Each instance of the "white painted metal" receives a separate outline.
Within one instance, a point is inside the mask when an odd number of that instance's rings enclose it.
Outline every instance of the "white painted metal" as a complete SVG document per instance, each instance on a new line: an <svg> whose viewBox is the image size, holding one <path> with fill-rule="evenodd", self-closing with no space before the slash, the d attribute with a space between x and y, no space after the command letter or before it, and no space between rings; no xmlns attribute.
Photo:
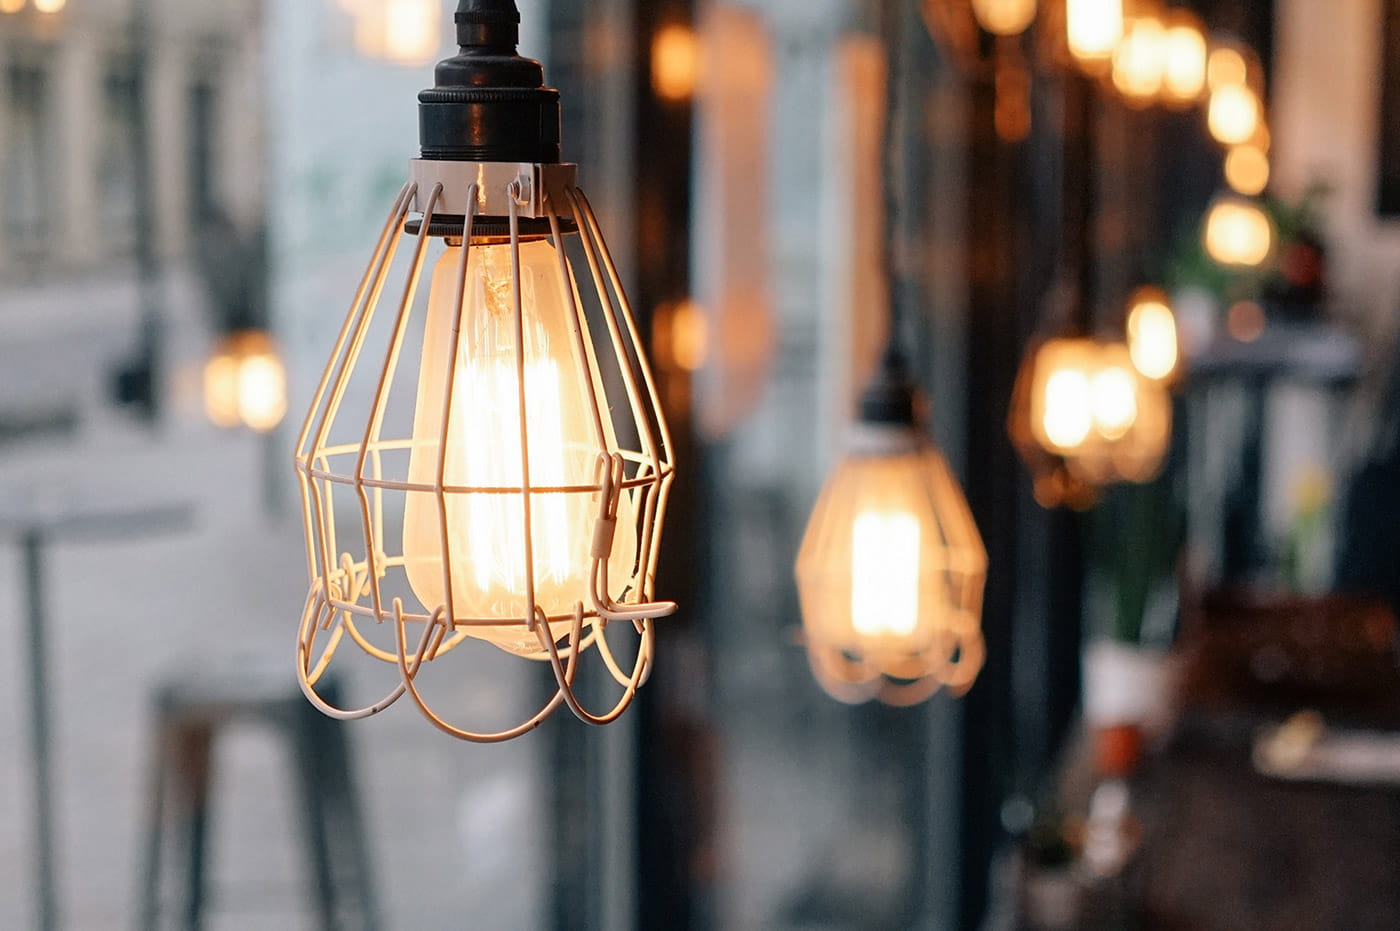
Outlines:
<svg viewBox="0 0 1400 931"><path fill-rule="evenodd" d="M302 493L310 587L297 638L297 670L303 693L323 713L348 721L385 711L406 693L435 726L454 737L475 742L501 742L529 732L564 704L585 722L602 725L618 718L652 671L655 619L674 613L676 605L651 598L661 530L674 471L669 437L652 372L641 349L639 330L590 204L574 184L574 166L459 163L415 161L375 247L299 435L296 459ZM386 474L385 457L411 449L412 437L385 435L386 407L413 312L434 215L465 217L451 359L459 358L471 231L478 215L509 217L522 475L519 487L459 487L446 484L447 430L455 397L452 373L446 378L435 484L410 483ZM593 371L584 379L599 451L594 483L564 487L531 486L526 418L523 300L520 273L520 218L547 219L578 354ZM550 665L558 687L544 706L514 727L496 732L473 731L450 723L431 710L417 680L431 664L462 644L473 627L522 626L538 638L540 650L527 657ZM521 617L463 616L454 610L447 500L467 496L502 496L520 496L525 548L525 611ZM590 556L590 581L569 614L549 616L536 604L531 514L534 495L585 495L598 503ZM386 578L405 572L405 556L387 548L385 493L435 495L441 531L445 604L412 607L385 595ZM330 706L315 688L347 637L368 655L398 668L398 680L380 700L351 710ZM610 710L596 714L584 708L574 692L580 656L593 646L623 692ZM379 375L358 443L330 443L331 424L349 413L341 409L352 374L366 366ZM635 565L613 566L612 544L623 494L632 496L639 544ZM409 222L418 221L409 273L398 304L380 307L396 252ZM639 637L631 671L619 663L607 637L612 622L625 622ZM584 293L595 295L611 353L589 344ZM589 271L588 280L576 277L566 255L564 219L574 224ZM355 528L330 505L335 488L353 489L359 505ZM388 345L369 350L371 324L379 312L393 315ZM391 625L396 645L391 651L372 644L364 632L372 625ZM624 439L609 443L602 418L612 419L615 437L636 436L638 449L621 448ZM597 386L616 383L627 404L610 403ZM364 556L358 559L337 542L363 536ZM569 623L567 645L556 643L550 624Z"/></svg>

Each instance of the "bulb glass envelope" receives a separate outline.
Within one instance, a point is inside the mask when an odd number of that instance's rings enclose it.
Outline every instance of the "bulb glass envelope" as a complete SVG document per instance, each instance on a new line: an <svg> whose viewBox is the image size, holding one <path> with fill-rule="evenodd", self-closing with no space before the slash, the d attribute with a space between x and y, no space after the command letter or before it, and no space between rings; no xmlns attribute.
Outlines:
<svg viewBox="0 0 1400 931"><path fill-rule="evenodd" d="M654 572L673 470L671 442L633 317L591 206L573 183L574 165L414 161L411 179L398 196L350 308L300 434L296 459L306 523L310 588L298 639L298 673L306 696L325 713L347 720L380 712L407 693L436 726L458 738L491 743L526 733L564 704L589 723L606 724L623 712L651 670L655 619L674 612L675 604L651 600ZM483 732L452 724L433 711L419 686L428 669L467 641L484 641L508 654L551 666L558 687L544 706L516 726ZM347 642L395 670L381 699L362 708L332 708L316 691L317 682ZM574 692L581 656L594 649L623 692L613 708L598 715L584 709ZM633 661L613 649L621 627Z"/></svg>
<svg viewBox="0 0 1400 931"><path fill-rule="evenodd" d="M282 422L287 410L287 390L285 369L276 345L266 330L237 330L222 338L206 363L203 376L205 408L211 422L223 429L246 427L260 433L270 432Z"/></svg>
<svg viewBox="0 0 1400 931"><path fill-rule="evenodd" d="M854 704L876 698L890 705L911 705L923 701L943 687L959 695L971 687L984 661L985 651L980 622L988 558L963 492L942 456L913 427L857 424L849 453L826 483L808 524L796 566L807 650L816 679L833 698Z"/></svg>
<svg viewBox="0 0 1400 931"><path fill-rule="evenodd" d="M1048 341L1037 350L1030 387L1029 420L1031 433L1039 447L1063 458L1069 470L1090 485L1102 485L1120 481L1145 482L1157 474L1169 446L1172 419L1170 399L1165 387L1137 372L1127 345L1084 338L1062 338Z"/></svg>

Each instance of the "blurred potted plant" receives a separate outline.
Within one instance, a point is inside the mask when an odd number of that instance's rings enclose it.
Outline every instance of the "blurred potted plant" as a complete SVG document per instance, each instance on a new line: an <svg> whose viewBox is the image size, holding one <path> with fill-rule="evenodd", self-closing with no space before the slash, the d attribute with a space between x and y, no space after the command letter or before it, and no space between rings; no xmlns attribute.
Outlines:
<svg viewBox="0 0 1400 931"><path fill-rule="evenodd" d="M1184 514L1169 476L1160 476L1147 484L1122 484L1109 489L1092 514L1087 605L1090 628L1084 659L1084 716L1094 736L1096 762L1102 775L1127 777L1136 767L1144 734L1156 734L1165 723L1168 710L1166 652L1175 635L1178 610L1177 562L1184 536Z"/></svg>

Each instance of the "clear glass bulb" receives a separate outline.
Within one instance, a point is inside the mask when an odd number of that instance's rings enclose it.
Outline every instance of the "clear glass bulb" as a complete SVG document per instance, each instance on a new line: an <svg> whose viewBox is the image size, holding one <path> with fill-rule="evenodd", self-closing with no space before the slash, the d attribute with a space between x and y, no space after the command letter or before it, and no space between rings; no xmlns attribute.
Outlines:
<svg viewBox="0 0 1400 931"><path fill-rule="evenodd" d="M1175 318L1166 294L1155 288L1143 287L1132 299L1127 324L1129 349L1134 366L1146 377L1156 380L1166 379L1175 372L1179 359L1179 342Z"/></svg>
<svg viewBox="0 0 1400 931"><path fill-rule="evenodd" d="M1026 30L1034 20L1037 10L1037 0L971 0L972 11L979 25L988 32L996 35L1011 36L1016 35Z"/></svg>
<svg viewBox="0 0 1400 931"><path fill-rule="evenodd" d="M1104 61L1111 57L1123 35L1124 27L1123 0L1066 0L1066 28L1069 50L1080 61L1087 64Z"/></svg>
<svg viewBox="0 0 1400 931"><path fill-rule="evenodd" d="M944 458L909 428L861 424L853 432L851 455L842 461L824 487L807 526L796 567L804 626L811 642L836 650L898 678L919 678L927 673L926 664L949 649L950 638L974 635L979 628L981 587L986 573L986 553L965 499Z"/></svg>
<svg viewBox="0 0 1400 931"><path fill-rule="evenodd" d="M908 636L916 631L919 611L919 577L920 529L918 517L909 510L870 507L857 512L852 527L851 584L851 616L856 633L869 638L885 635Z"/></svg>
<svg viewBox="0 0 1400 931"><path fill-rule="evenodd" d="M447 488L520 488L523 480L513 275L509 245L471 246L446 441L444 484ZM520 278L524 339L525 429L531 487L549 489L596 485L600 447L595 418L601 421L605 449L617 448L609 414L591 410L589 381L603 406L607 400L593 364L580 357L573 332L574 318L561 285L557 252L544 240L520 245ZM429 613L446 603L440 523L445 512L455 618L523 621L528 615L526 541L521 493L447 492L442 498L423 492L408 493L403 532L405 567L413 592ZM577 602L587 602L592 564L590 550L599 506L597 494L533 491L529 542L532 546L536 605L551 615L571 614ZM443 413L462 246L448 247L433 273L419 377L409 475L411 484L434 484L437 480ZM610 561L613 581L632 575L637 559L635 507L629 493L623 491ZM536 636L519 623L506 626L470 626L466 632L513 653L530 654L541 650ZM556 622L550 629L556 641L567 634L570 622Z"/></svg>

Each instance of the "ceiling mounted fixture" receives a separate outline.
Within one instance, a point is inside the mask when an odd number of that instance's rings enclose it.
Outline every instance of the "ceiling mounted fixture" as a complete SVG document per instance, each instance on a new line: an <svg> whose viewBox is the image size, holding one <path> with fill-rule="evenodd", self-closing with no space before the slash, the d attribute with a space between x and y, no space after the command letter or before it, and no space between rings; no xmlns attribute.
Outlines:
<svg viewBox="0 0 1400 931"><path fill-rule="evenodd" d="M406 694L437 727L457 738L494 743L527 733L564 704L590 724L608 724L624 711L653 668L654 621L677 608L651 596L672 471L671 441L633 315L592 207L575 184L576 166L559 162L559 94L544 86L541 66L516 54L520 17L513 0L461 0L455 17L459 54L438 64L435 86L420 93L421 157L414 160L357 289L300 434L295 462L301 483L311 583L297 643L297 672L308 699L328 715L349 720L379 713ZM445 656L468 641L484 641L513 658L540 662L552 670L556 690L539 710L504 730L470 730L435 714L422 686ZM347 641L395 670L394 683L379 700L356 709L333 708L317 692L316 683ZM584 709L574 689L580 661L592 649L622 690L611 709L596 714ZM630 661L618 649L618 628L631 632ZM409 258L393 274L401 246Z"/></svg>
<svg viewBox="0 0 1400 931"><path fill-rule="evenodd" d="M943 456L929 440L925 420L926 403L908 375L900 345L903 327L897 288L891 287L889 340L877 374L864 393L843 460L825 484L807 526L796 565L805 643L814 677L833 698L853 704L874 699L896 707L918 704L942 689L961 695L972 686L986 658L980 615L989 559L964 494ZM885 48L889 50L884 147L890 162L884 182L886 235L885 270L892 284L897 276L893 253L899 170L894 122L900 72L894 52L902 38L890 3L885 4Z"/></svg>

